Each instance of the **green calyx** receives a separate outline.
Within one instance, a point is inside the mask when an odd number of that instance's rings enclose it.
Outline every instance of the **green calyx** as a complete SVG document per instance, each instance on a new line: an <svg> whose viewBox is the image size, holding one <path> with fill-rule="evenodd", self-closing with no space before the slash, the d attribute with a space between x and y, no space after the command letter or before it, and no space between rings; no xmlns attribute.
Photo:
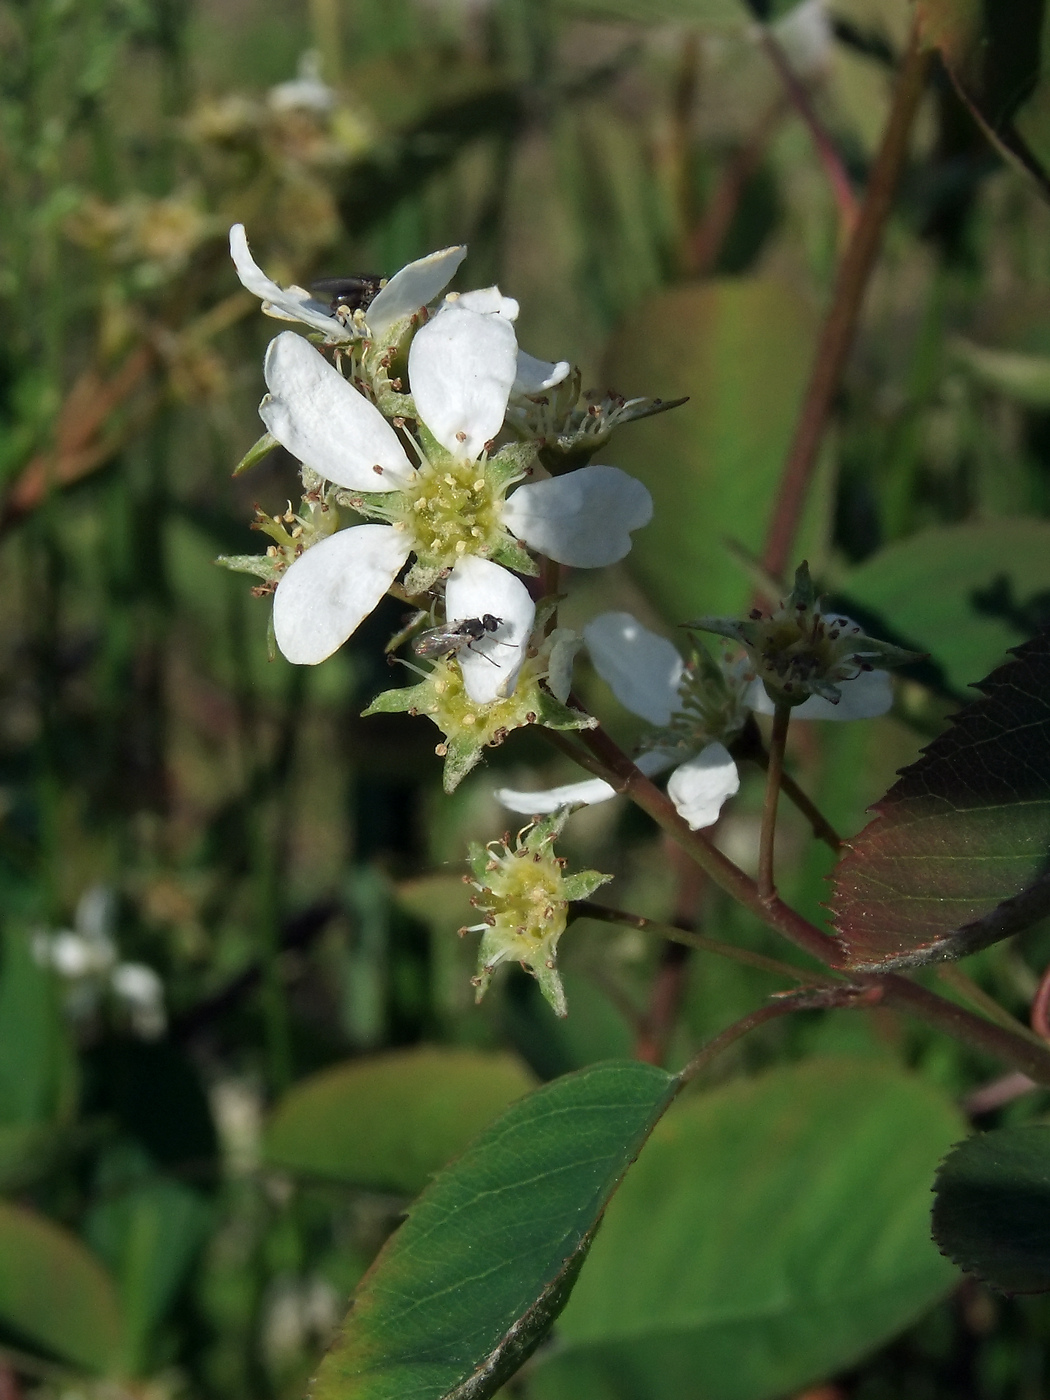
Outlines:
<svg viewBox="0 0 1050 1400"><path fill-rule="evenodd" d="M840 685L863 672L905 665L920 659L921 655L865 635L858 624L841 615L823 612L805 561L798 567L792 592L769 616L755 608L746 619L701 618L685 626L715 633L737 641L746 648L756 672L775 703L795 707L815 693L835 704L841 699Z"/></svg>
<svg viewBox="0 0 1050 1400"><path fill-rule="evenodd" d="M546 685L551 671L560 672L565 654L574 652L579 638L565 629L557 629L536 648L530 648L512 694L483 705L472 701L465 690L458 662L453 656L440 659L417 685L385 691L375 698L362 714L398 712L427 715L446 737L435 750L444 760L443 786L450 794L481 759L485 748L499 746L511 731L534 723L560 731L594 727L596 721L560 702Z"/></svg>
<svg viewBox="0 0 1050 1400"><path fill-rule="evenodd" d="M215 562L233 571L255 575L265 582L256 592L263 593L272 592L283 573L309 547L334 533L340 524L340 515L331 492L323 496L317 487L308 487L298 513L292 511L290 504L284 513L271 516L257 507L253 528L268 536L272 542L263 555L219 556Z"/></svg>
<svg viewBox="0 0 1050 1400"><path fill-rule="evenodd" d="M507 416L507 426L523 440L535 443L543 466L554 475L585 466L599 448L607 443L615 429L624 424L667 411L686 402L684 398L672 401L648 398L627 399L613 392L602 394L592 391L581 395L581 375L577 367L564 381L541 394L512 399Z"/></svg>
<svg viewBox="0 0 1050 1400"><path fill-rule="evenodd" d="M483 846L472 842L469 857L471 875L463 878L475 889L470 902L482 916L482 922L459 933L482 931L477 975L472 979L479 1002L485 994L495 968L503 961L516 961L536 978L544 996L558 1017L568 1014L564 991L556 966L557 945L567 923L569 902L587 898L613 877L591 870L567 876L564 872L565 861L554 854L554 842L569 813L563 810L521 831L511 846L509 838Z"/></svg>

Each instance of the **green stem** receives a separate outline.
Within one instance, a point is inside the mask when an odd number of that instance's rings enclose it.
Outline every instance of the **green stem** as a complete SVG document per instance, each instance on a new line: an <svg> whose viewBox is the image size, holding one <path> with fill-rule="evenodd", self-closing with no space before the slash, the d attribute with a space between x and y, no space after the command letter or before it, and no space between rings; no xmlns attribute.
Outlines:
<svg viewBox="0 0 1050 1400"><path fill-rule="evenodd" d="M783 773L786 743L792 708L784 703L777 703L774 713L767 770L760 837L758 887L760 898L770 900L775 894L774 859L775 835L778 803Z"/></svg>

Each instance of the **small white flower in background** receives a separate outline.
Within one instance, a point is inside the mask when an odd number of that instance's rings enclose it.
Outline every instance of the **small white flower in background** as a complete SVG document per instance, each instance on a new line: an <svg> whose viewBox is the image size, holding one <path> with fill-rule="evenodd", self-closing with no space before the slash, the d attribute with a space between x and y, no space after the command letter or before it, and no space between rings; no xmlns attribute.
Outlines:
<svg viewBox="0 0 1050 1400"><path fill-rule="evenodd" d="M119 952L111 932L115 911L115 897L112 890L104 886L93 886L80 897L74 916L74 928L51 933L40 931L33 938L33 953L39 964L50 967L68 983L67 1008L73 1019L83 1019L94 1014L107 991L122 1004L136 1033L145 1038L157 1038L166 1029L163 984L157 972L143 964L119 961Z"/></svg>
<svg viewBox="0 0 1050 1400"><path fill-rule="evenodd" d="M825 75L831 60L834 41L834 32L826 0L803 0L771 26L771 31L793 72L801 79L808 82L817 81Z"/></svg>
<svg viewBox="0 0 1050 1400"><path fill-rule="evenodd" d="M291 564L278 583L274 603L274 628L279 649L293 663L316 664L335 652L379 602L413 553L417 559L405 587L420 592L450 568L445 604L449 621L492 615L504 621L482 656L468 657L464 680L471 698L479 702L508 692L519 670L532 621L532 604L523 585L503 565L535 571L523 544L567 566L598 567L622 559L630 549L630 532L651 519L652 501L644 485L614 467L594 466L506 491L525 475L519 456L489 458L489 449L502 427L519 362L512 320L517 304L491 289L449 300L414 337L409 354L409 380L417 414L430 439L429 458L414 466L392 424L302 337L286 332L271 342L264 366L269 393L259 412L273 437L323 478L356 494L347 499L357 509L389 523L354 525L318 542Z"/></svg>
<svg viewBox="0 0 1050 1400"><path fill-rule="evenodd" d="M626 613L613 612L600 615L584 628L585 643L596 670L625 708L657 727L655 746L640 754L636 764L650 778L673 767L667 792L679 813L694 831L714 824L725 801L738 791L740 781L736 763L725 746L740 734L750 711L773 714L773 702L746 662L711 662L701 674L689 669L675 646ZM793 719L867 719L887 712L893 700L888 675L885 671L870 671L840 683L841 699L837 705L815 695L793 711ZM532 815L554 811L566 805L592 805L616 796L615 789L601 779L592 779L536 792L497 789L496 799L511 811Z"/></svg>
<svg viewBox="0 0 1050 1400"><path fill-rule="evenodd" d="M154 1039L163 1034L167 1023L164 1002L164 990L162 980L153 969L143 964L124 962L114 968L110 978L111 989L116 997L123 1002L133 1028L143 1039Z"/></svg>
<svg viewBox="0 0 1050 1400"><path fill-rule="evenodd" d="M321 76L321 55L315 50L308 50L301 55L296 78L279 84L271 88L267 96L268 105L276 111L303 110L326 114L333 108L336 98L334 90L325 84Z"/></svg>
<svg viewBox="0 0 1050 1400"><path fill-rule="evenodd" d="M412 262L388 279L361 316L333 312L328 303L315 297L307 290L294 285L283 289L262 271L251 257L243 224L234 224L230 230L230 252L240 281L247 290L262 300L264 313L276 319L302 323L324 334L327 343L345 343L365 337L387 340L402 322L417 314L440 294L454 275L467 252L465 245L449 247Z"/></svg>

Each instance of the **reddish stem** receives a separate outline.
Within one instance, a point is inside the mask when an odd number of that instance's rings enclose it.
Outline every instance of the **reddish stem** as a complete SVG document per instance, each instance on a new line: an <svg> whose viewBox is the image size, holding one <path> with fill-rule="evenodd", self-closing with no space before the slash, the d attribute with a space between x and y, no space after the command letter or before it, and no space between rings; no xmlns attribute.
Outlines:
<svg viewBox="0 0 1050 1400"><path fill-rule="evenodd" d="M817 114L807 89L793 69L776 37L767 25L761 27L761 43L776 70L795 109L808 129L819 159L831 186L839 212L841 223L847 235L853 231L859 216L859 207L841 156L830 135Z"/></svg>
<svg viewBox="0 0 1050 1400"><path fill-rule="evenodd" d="M1032 1003L1030 1015L1030 1023L1035 1033L1045 1040L1050 1041L1050 966L1044 973Z"/></svg>
<svg viewBox="0 0 1050 1400"><path fill-rule="evenodd" d="M821 332L813 367L794 436L784 468L762 557L764 572L775 577L782 575L788 566L823 434L856 334L863 299L877 256L883 231L906 158L910 131L923 93L929 56L922 46L916 28L912 34L897 85L888 124L869 179L862 208L836 277L832 301Z"/></svg>

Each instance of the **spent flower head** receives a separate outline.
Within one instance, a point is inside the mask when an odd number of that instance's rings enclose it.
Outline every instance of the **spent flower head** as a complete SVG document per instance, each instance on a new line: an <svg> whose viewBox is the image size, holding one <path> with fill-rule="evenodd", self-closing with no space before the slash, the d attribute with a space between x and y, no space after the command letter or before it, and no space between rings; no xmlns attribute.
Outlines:
<svg viewBox="0 0 1050 1400"><path fill-rule="evenodd" d="M459 933L482 932L476 976L472 979L477 991L476 1000L481 1001L497 965L505 961L517 961L536 978L542 993L558 1017L568 1014L564 991L556 966L557 945L567 925L569 902L587 898L613 877L593 870L565 875L565 861L554 853L554 842L564 824L566 813L557 813L520 831L512 844L508 835L485 846L472 842L469 858L471 874L463 878L475 890L470 902L482 916L482 923L461 929Z"/></svg>
<svg viewBox="0 0 1050 1400"><path fill-rule="evenodd" d="M744 619L705 617L685 625L691 628L712 632L737 641L746 648L758 678L775 704L799 707L816 695L834 705L841 703L843 684L875 671L919 661L921 655L865 635L859 625L837 612L824 612L811 579L806 561L798 567L792 592L769 615L756 608Z"/></svg>

